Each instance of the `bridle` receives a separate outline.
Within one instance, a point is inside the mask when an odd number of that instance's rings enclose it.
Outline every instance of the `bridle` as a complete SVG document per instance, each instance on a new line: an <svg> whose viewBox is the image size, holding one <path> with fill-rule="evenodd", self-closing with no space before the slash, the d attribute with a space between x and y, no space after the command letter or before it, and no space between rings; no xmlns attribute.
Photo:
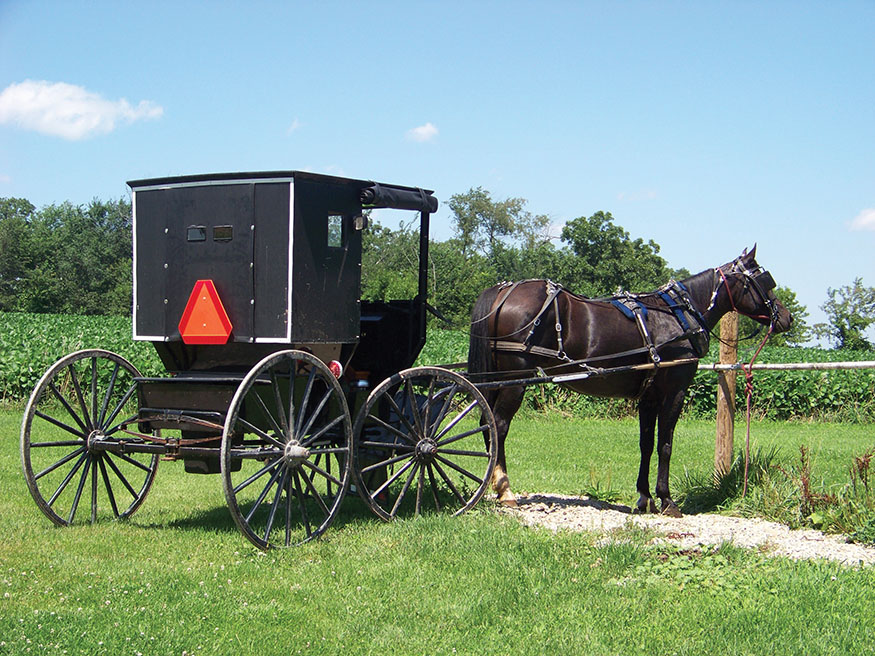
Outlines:
<svg viewBox="0 0 875 656"><path fill-rule="evenodd" d="M719 277L714 286L708 309L711 310L715 305L718 293L721 285L725 286L732 309L737 312L753 319L764 319L769 321L770 332L772 332L778 320L779 312L779 304L775 297L770 298L768 292L775 288L776 284L770 272L758 265L753 270L746 267L741 257L733 261L729 266L728 272L723 269L727 266L714 268L715 279ZM742 276L745 290L750 286L759 296L763 306L768 308L769 315L747 313L738 309L727 276L733 274Z"/></svg>

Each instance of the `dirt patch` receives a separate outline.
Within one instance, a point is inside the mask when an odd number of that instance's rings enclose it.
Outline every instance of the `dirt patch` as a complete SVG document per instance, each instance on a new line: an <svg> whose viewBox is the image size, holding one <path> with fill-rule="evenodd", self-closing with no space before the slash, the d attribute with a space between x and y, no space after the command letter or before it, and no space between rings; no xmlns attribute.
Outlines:
<svg viewBox="0 0 875 656"><path fill-rule="evenodd" d="M789 557L795 559L825 559L834 560L850 566L875 564L875 547L848 543L840 536L830 535L814 530L792 530L783 525L763 520L710 514L686 515L681 518L633 514L629 507L581 497L539 493L517 495L519 507L515 509L502 508L502 512L517 517L527 525L540 526L553 530L585 531L607 533L630 523L653 530L659 535L658 540L674 544L683 549L691 549L718 545L728 542L744 547L755 548L769 555Z"/></svg>

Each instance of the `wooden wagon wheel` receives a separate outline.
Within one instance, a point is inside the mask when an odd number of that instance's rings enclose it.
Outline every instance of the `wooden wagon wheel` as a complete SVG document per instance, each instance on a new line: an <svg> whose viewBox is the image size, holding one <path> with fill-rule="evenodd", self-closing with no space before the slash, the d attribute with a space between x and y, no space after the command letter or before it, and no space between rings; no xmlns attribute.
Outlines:
<svg viewBox="0 0 875 656"><path fill-rule="evenodd" d="M350 415L344 394L338 380L319 359L303 351L289 350L270 355L254 366L240 384L231 402L224 427L221 449L221 468L224 492L232 517L248 540L261 549L277 546L292 546L311 540L325 531L336 516L349 484L353 435Z"/></svg>
<svg viewBox="0 0 875 656"><path fill-rule="evenodd" d="M50 367L36 384L25 410L21 432L21 459L27 485L40 510L57 525L65 526L74 523L83 510L93 523L103 516L127 518L141 505L153 482L158 464L158 455L136 452L136 446L144 443L142 438L128 435L123 430L138 417L135 378L141 375L132 364L120 356L105 350L83 350L65 356Z"/></svg>
<svg viewBox="0 0 875 656"><path fill-rule="evenodd" d="M484 397L470 381L455 372L435 367L422 367L400 371L375 388L358 414L355 432L358 439L354 465L357 489L374 512L385 520L391 520L401 513L421 513L428 510L462 513L474 506L484 493L490 481L497 455L497 430L494 417Z"/></svg>

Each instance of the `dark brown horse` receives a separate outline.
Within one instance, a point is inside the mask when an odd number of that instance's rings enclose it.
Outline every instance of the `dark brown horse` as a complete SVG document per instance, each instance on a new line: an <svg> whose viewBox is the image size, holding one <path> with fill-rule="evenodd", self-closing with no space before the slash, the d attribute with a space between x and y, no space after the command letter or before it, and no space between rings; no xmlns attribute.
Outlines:
<svg viewBox="0 0 875 656"><path fill-rule="evenodd" d="M483 291L473 307L468 372L474 382L496 378L506 371L515 381L539 369L551 375L566 374L573 378L561 383L578 392L597 396L638 399L641 459L637 483L639 512L658 512L649 487L649 467L658 420L658 468L655 492L666 515L681 516L669 492L669 467L674 429L681 411L684 395L697 370L697 359L707 351L709 334L723 315L734 309L779 333L790 328L792 316L773 294L775 284L770 274L755 262L756 246L733 261L646 294L627 294L607 299L588 299L575 295L546 280L534 280L498 285ZM486 398L494 412L498 428L498 456L492 483L501 503L517 505L507 477L504 443L511 421L521 404L526 387L519 385L487 389Z"/></svg>

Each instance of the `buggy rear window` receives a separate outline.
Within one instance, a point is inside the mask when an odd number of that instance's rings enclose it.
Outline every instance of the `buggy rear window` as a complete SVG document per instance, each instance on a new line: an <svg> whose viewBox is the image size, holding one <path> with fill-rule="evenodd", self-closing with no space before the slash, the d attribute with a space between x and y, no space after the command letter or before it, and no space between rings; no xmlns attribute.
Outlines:
<svg viewBox="0 0 875 656"><path fill-rule="evenodd" d="M206 240L207 232L205 226L189 226L187 229L187 241L192 242L200 242Z"/></svg>

